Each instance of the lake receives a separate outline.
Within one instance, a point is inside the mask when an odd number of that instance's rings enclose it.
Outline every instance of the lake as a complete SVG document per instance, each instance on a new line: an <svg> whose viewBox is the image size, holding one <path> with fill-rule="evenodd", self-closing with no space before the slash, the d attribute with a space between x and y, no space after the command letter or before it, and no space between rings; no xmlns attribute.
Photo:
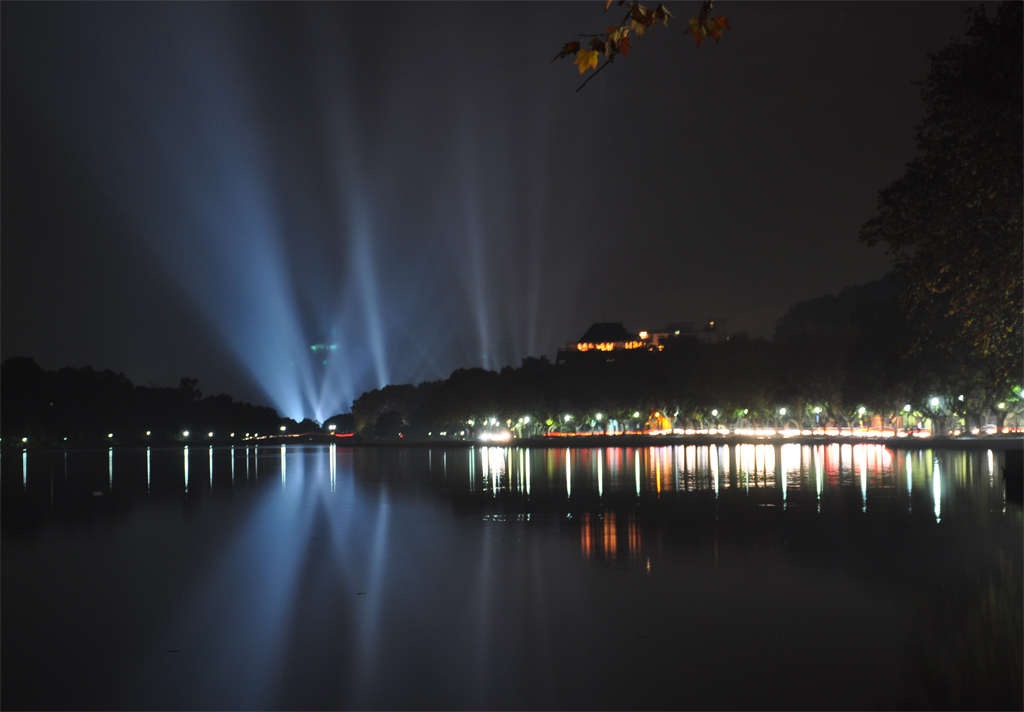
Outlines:
<svg viewBox="0 0 1024 712"><path fill-rule="evenodd" d="M904 450L873 444L714 445L622 448L362 448L279 446L63 452L4 451L0 460L2 519L2 708L14 709L1021 709L1024 529L1020 505L1005 500L1002 450L928 449L908 440Z"/></svg>

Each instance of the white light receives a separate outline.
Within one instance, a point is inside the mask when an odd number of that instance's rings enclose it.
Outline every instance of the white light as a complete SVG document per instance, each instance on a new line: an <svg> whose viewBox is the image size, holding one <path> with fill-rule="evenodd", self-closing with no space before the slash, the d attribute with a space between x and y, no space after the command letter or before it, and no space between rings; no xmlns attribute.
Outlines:
<svg viewBox="0 0 1024 712"><path fill-rule="evenodd" d="M813 412L816 414L822 413L821 412L821 408L817 406L813 408Z"/></svg>
<svg viewBox="0 0 1024 712"><path fill-rule="evenodd" d="M780 415L785 415L786 413L786 407L785 409L784 407L779 410Z"/></svg>
<svg viewBox="0 0 1024 712"><path fill-rule="evenodd" d="M213 432L211 431L212 432L208 432L208 437L213 437Z"/></svg>
<svg viewBox="0 0 1024 712"><path fill-rule="evenodd" d="M108 438L112 438L113 436L113 434L112 433L108 433Z"/></svg>
<svg viewBox="0 0 1024 712"><path fill-rule="evenodd" d="M26 443L28 439L27 437L23 437L22 440L23 443Z"/></svg>
<svg viewBox="0 0 1024 712"><path fill-rule="evenodd" d="M597 421L598 421L602 420L603 416L601 412L597 413L595 417Z"/></svg>
<svg viewBox="0 0 1024 712"><path fill-rule="evenodd" d="M640 417L640 413L637 411L638 412L634 412L633 416L634 418L638 418Z"/></svg>
<svg viewBox="0 0 1024 712"><path fill-rule="evenodd" d="M524 424L528 424L530 421L530 417L528 416L524 416L524 417L522 420Z"/></svg>
<svg viewBox="0 0 1024 712"><path fill-rule="evenodd" d="M858 411L859 415L863 416L865 414L866 410L866 408L862 406L858 408Z"/></svg>
<svg viewBox="0 0 1024 712"><path fill-rule="evenodd" d="M932 399L931 397L930 403L932 407L937 407L939 404L939 400L937 397L933 397Z"/></svg>
<svg viewBox="0 0 1024 712"><path fill-rule="evenodd" d="M714 416L717 417L718 415L718 411L717 409L713 409L711 413L713 417Z"/></svg>
<svg viewBox="0 0 1024 712"><path fill-rule="evenodd" d="M569 415L565 415L564 417L564 421L567 422L571 419L571 416Z"/></svg>
<svg viewBox="0 0 1024 712"><path fill-rule="evenodd" d="M187 438L189 435L190 434L188 430L184 430L186 431L183 431L183 436Z"/></svg>
<svg viewBox="0 0 1024 712"><path fill-rule="evenodd" d="M147 430L145 434L147 435L145 436L150 436L152 432Z"/></svg>
<svg viewBox="0 0 1024 712"><path fill-rule="evenodd" d="M330 431L332 431L336 430L336 426L335 424L331 424L328 426Z"/></svg>
<svg viewBox="0 0 1024 712"><path fill-rule="evenodd" d="M1000 409L1005 409L1006 405L1005 402L1001 402L996 406Z"/></svg>
<svg viewBox="0 0 1024 712"><path fill-rule="evenodd" d="M285 432L286 430L286 426L283 425L279 427L281 432Z"/></svg>
<svg viewBox="0 0 1024 712"><path fill-rule="evenodd" d="M908 404L903 407L904 412L910 412L911 410L911 406Z"/></svg>

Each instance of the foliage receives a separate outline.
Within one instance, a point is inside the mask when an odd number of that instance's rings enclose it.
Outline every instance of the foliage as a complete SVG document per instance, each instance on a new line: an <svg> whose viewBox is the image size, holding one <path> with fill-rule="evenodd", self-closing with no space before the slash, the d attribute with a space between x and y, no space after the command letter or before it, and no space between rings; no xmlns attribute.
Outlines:
<svg viewBox="0 0 1024 712"><path fill-rule="evenodd" d="M672 15L661 3L654 9L647 8L636 0L628 3L624 0L618 0L617 6L627 5L627 11L619 23L608 27L603 33L586 35L581 34L575 39L565 43L560 51L552 61L571 56L575 57L574 64L581 75L590 69L596 70L594 75L613 62L617 56L627 57L632 46L632 37L641 38L646 30L653 28L658 22L667 26ZM690 19L686 32L692 35L698 48L708 35L717 43L721 38L724 30L731 30L728 19L723 16L710 16L714 0L704 0L697 17ZM605 12L609 9L615 0L605 0ZM606 59L604 64L598 65L602 56ZM582 89L589 77L577 90Z"/></svg>
<svg viewBox="0 0 1024 712"><path fill-rule="evenodd" d="M281 420L273 409L235 401L226 393L202 398L196 379L182 379L178 388L133 385L125 375L108 370L96 371L89 367L45 371L29 357L11 357L0 366L0 430L5 443L26 438L33 445L53 445L74 446L142 440L146 431L151 432L150 443L175 440L186 429L201 433L214 431L220 436L230 431L273 433Z"/></svg>
<svg viewBox="0 0 1024 712"><path fill-rule="evenodd" d="M904 175L879 193L878 213L862 227L861 238L870 244L886 243L898 273L908 284L901 301L915 337L914 352L942 352L961 389L985 392L991 400L1021 378L1024 306L1024 270L1022 224L1024 149L1022 145L1022 54L1022 3L1006 2L991 19L982 6L971 12L966 41L956 41L930 56L931 67L922 92L927 114L917 128L916 141L919 155L908 164Z"/></svg>

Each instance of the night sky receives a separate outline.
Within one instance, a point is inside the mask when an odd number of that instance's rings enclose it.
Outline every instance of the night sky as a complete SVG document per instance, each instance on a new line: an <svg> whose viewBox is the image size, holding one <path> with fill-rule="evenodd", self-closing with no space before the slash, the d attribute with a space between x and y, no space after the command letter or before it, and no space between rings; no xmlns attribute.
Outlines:
<svg viewBox="0 0 1024 712"><path fill-rule="evenodd" d="M793 303L879 278L888 270L887 255L858 241L858 228L873 212L878 190L899 176L913 153L913 127L924 114L917 85L928 71L926 54L963 35L962 3L718 2L714 13L728 16L733 30L697 49L684 29L700 2L668 2L675 21L651 30L582 90L572 59L549 61L576 32L600 32L624 12L596 1L570 3L2 3L2 133L2 357L29 355L45 368L88 365L122 371L137 385L176 385L181 377L198 377L200 389L275 407L285 416L320 418L346 411L359 393L382 385L444 378L459 367L517 365L524 356L549 356L596 321L622 321L630 331L661 328L668 322L727 318L730 331L770 336L775 322Z"/></svg>

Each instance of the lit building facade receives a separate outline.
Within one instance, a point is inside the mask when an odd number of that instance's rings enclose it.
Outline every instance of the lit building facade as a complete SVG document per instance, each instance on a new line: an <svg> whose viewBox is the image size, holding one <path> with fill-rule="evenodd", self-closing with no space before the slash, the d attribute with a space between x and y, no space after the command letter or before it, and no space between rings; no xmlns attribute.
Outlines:
<svg viewBox="0 0 1024 712"><path fill-rule="evenodd" d="M623 324L611 322L594 323L577 341L567 343L567 347L558 351L555 363L564 363L586 354L595 356L603 354L609 361L613 360L617 352L661 351L677 339L694 339L702 343L720 343L728 340L727 321L723 319L709 319L696 328L693 322L670 322L665 329L657 331L644 330L634 334L626 330Z"/></svg>

